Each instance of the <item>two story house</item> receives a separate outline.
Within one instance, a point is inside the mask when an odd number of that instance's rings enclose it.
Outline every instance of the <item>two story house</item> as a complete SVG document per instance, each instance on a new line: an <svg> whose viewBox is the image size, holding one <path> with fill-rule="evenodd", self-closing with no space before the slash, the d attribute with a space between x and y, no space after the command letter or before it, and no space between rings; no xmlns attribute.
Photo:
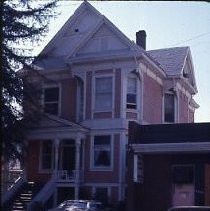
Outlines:
<svg viewBox="0 0 210 211"><path fill-rule="evenodd" d="M27 147L26 176L27 180L43 184L43 187L31 203L52 201L54 206L66 199L86 198L91 199L95 198L107 203L115 204L125 199L126 195L126 148L128 141L128 121L135 121L140 124L181 123L192 123L194 119L194 112L198 106L193 97L197 92L192 59L189 47L180 47L146 51L146 32L142 30L136 33L136 44L127 37L109 20L98 11L89 3L89 2L84 1L50 41L44 48L34 63L37 74L35 75L29 70L24 73L43 90L40 104L42 105L43 113L38 125L33 126L27 134Z"/></svg>

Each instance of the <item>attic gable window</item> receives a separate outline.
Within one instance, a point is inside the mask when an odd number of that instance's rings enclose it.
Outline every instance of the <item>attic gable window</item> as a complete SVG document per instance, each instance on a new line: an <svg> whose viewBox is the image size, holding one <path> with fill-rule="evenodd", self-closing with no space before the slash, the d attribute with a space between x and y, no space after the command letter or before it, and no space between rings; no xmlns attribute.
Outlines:
<svg viewBox="0 0 210 211"><path fill-rule="evenodd" d="M172 93L165 93L164 100L164 120L165 122L174 123L175 121L175 95Z"/></svg>
<svg viewBox="0 0 210 211"><path fill-rule="evenodd" d="M112 108L112 88L113 86L112 77L100 77L95 79L95 109L98 111L104 111L111 110Z"/></svg>
<svg viewBox="0 0 210 211"><path fill-rule="evenodd" d="M58 115L59 111L59 87L50 87L48 88L44 88L44 112L49 114Z"/></svg>

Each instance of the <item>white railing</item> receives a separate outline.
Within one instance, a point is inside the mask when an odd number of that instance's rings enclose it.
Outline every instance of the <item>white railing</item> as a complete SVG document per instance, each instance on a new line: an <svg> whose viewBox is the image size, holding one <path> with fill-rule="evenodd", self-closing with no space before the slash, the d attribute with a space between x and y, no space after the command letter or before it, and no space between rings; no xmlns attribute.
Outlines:
<svg viewBox="0 0 210 211"><path fill-rule="evenodd" d="M43 208L43 207L47 201L52 195L53 194L56 187L56 182L54 177L52 177L45 185L38 194L34 197L32 201L28 204L27 211L38 210L42 208Z"/></svg>
<svg viewBox="0 0 210 211"><path fill-rule="evenodd" d="M70 171L64 170L59 170L55 172L54 171L54 176L58 182L60 181L73 182L80 181L78 182L83 182L84 175L83 177L83 171L79 170L74 170Z"/></svg>

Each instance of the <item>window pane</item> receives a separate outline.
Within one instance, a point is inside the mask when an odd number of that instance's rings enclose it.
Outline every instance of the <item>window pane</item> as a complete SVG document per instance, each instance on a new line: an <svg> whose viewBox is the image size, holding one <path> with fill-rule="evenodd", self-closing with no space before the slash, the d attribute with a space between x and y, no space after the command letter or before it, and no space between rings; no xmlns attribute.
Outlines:
<svg viewBox="0 0 210 211"><path fill-rule="evenodd" d="M112 107L112 77L104 77L102 78L96 78L96 86L95 91L96 89L95 96L95 109L98 110L110 110Z"/></svg>
<svg viewBox="0 0 210 211"><path fill-rule="evenodd" d="M47 102L58 101L59 99L59 88L57 87L53 87L55 88L46 88L44 91L44 98L45 102Z"/></svg>
<svg viewBox="0 0 210 211"><path fill-rule="evenodd" d="M112 95L108 94L97 94L96 97L95 107L97 110L101 110L105 109L105 110L113 108L112 107Z"/></svg>
<svg viewBox="0 0 210 211"><path fill-rule="evenodd" d="M129 109L136 109L137 99L136 101L137 97L137 79L132 77L133 78L128 77L127 84L127 103L126 107Z"/></svg>
<svg viewBox="0 0 210 211"><path fill-rule="evenodd" d="M97 167L107 167L111 166L111 136L107 135L108 136L95 136L94 141L94 166Z"/></svg>
<svg viewBox="0 0 210 211"><path fill-rule="evenodd" d="M111 162L110 164L110 151L102 150L97 150L96 152L95 150L94 165L97 166L103 166L107 167L110 166Z"/></svg>
<svg viewBox="0 0 210 211"><path fill-rule="evenodd" d="M96 93L108 93L112 92L112 77L105 77L101 78L96 78Z"/></svg>
<svg viewBox="0 0 210 211"><path fill-rule="evenodd" d="M128 78L127 91L129 93L136 93L136 78Z"/></svg>
<svg viewBox="0 0 210 211"><path fill-rule="evenodd" d="M137 104L136 103L136 94L127 94L127 103Z"/></svg>
<svg viewBox="0 0 210 211"><path fill-rule="evenodd" d="M94 141L94 145L106 145L110 146L110 136L108 135L106 136L95 136Z"/></svg>
<svg viewBox="0 0 210 211"><path fill-rule="evenodd" d="M165 122L174 122L175 120L175 116L174 118L175 114L174 99L174 95L172 94L165 94L165 115L164 113L165 118Z"/></svg>

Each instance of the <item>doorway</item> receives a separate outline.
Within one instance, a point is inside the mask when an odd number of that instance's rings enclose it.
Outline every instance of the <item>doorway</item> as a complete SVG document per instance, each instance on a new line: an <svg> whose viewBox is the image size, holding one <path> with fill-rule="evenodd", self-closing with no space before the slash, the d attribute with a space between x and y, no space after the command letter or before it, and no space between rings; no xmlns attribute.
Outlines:
<svg viewBox="0 0 210 211"><path fill-rule="evenodd" d="M61 157L61 169L63 170L67 170L68 173L72 172L72 170L75 170L75 145L71 144L63 144L62 148Z"/></svg>

